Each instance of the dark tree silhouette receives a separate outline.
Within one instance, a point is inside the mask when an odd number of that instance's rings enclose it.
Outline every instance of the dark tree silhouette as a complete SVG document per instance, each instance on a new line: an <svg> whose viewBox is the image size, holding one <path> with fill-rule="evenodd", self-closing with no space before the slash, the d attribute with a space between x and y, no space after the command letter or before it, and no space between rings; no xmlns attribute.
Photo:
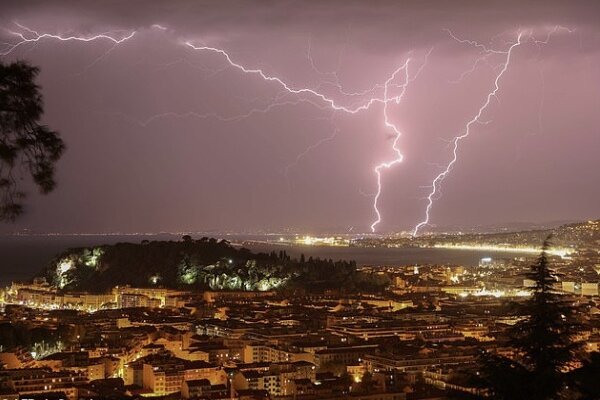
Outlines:
<svg viewBox="0 0 600 400"><path fill-rule="evenodd" d="M550 235L543 244L543 250L537 261L526 275L534 284L531 297L526 301L517 307L517 315L525 315L524 319L514 325L509 331L510 339L508 345L515 350L516 356L509 358L493 354L484 355L483 360L482 377L488 392L495 399L517 399L542 400L562 398L567 390L568 374L565 373L570 363L574 361L580 344L573 339L580 327L576 309L566 302L564 297L556 292L553 287L558 279L549 266L547 251L550 246Z"/></svg>
<svg viewBox="0 0 600 400"><path fill-rule="evenodd" d="M62 154L65 147L58 133L39 123L43 113L43 102L39 87L35 82L39 69L24 62L16 62L8 64L0 64L0 221L13 220L23 212L23 201L25 197L25 193L19 182L25 173L30 176L41 192L45 194L53 190L56 183L54 177L55 164Z"/></svg>
<svg viewBox="0 0 600 400"><path fill-rule="evenodd" d="M70 249L58 255L41 273L48 281L66 290L83 290L97 292L109 291L116 285L131 285L137 287L150 287L156 284L166 287L185 289L265 290L271 288L314 293L322 293L329 290L344 290L348 292L381 293L389 283L378 275L358 271L354 261L333 261L316 258L303 262L293 259L283 251L278 258L274 253L254 253L247 249L235 247L225 240L203 238L197 241L191 238L179 241L149 241L140 244L120 243L92 248ZM74 266L63 273L58 266L67 261ZM160 277L159 282L154 282L156 277Z"/></svg>
<svg viewBox="0 0 600 400"><path fill-rule="evenodd" d="M570 383L576 393L576 398L579 400L594 400L600 398L600 352L593 352L584 359L581 367L573 371L570 375Z"/></svg>

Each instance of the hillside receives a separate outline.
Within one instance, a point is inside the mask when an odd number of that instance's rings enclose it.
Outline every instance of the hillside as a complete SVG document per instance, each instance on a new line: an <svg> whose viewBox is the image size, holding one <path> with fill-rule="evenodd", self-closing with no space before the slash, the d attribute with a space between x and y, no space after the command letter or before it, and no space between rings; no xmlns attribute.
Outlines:
<svg viewBox="0 0 600 400"><path fill-rule="evenodd" d="M232 247L227 241L205 238L195 240L185 235L181 241L144 241L140 244L126 243L89 248L70 249L58 255L41 274L52 284L64 290L106 291L117 285L130 285L138 287L162 286L171 288L190 289L238 290L301 289L311 291L342 287L346 290L377 290L385 284L380 277L356 271L356 264L351 261L336 261L310 258L305 260L303 256L299 260L290 258L285 251L266 253L252 253L249 249Z"/></svg>

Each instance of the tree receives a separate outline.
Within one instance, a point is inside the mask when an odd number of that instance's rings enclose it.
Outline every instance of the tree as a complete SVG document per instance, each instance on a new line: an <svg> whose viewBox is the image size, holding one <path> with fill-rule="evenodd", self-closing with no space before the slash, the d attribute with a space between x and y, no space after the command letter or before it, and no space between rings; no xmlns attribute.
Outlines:
<svg viewBox="0 0 600 400"><path fill-rule="evenodd" d="M584 359L581 367L573 371L570 375L570 380L576 394L578 400L591 400L598 399L600 392L600 380L598 379L600 376L600 352L593 352Z"/></svg>
<svg viewBox="0 0 600 400"><path fill-rule="evenodd" d="M41 193L46 194L53 190L56 184L54 177L55 165L65 149L64 144L58 133L39 123L43 113L43 102L39 86L34 82L40 70L24 62L16 62L9 64L0 64L0 221L6 221L13 220L23 212L23 201L25 197L25 193L19 185L15 172L19 172L19 178L25 173L29 174Z"/></svg>
<svg viewBox="0 0 600 400"><path fill-rule="evenodd" d="M550 246L550 236L544 241L542 253L525 276L534 282L530 299L517 306L517 314L526 317L509 330L510 339L508 345L514 349L516 355L511 358L489 354L483 356L482 378L490 394L496 399L516 399L543 400L560 398L566 389L568 376L565 372L572 361L574 361L579 344L573 339L580 326L576 314L577 310L565 301L564 297L553 290L553 285L559 280L549 266L547 251Z"/></svg>

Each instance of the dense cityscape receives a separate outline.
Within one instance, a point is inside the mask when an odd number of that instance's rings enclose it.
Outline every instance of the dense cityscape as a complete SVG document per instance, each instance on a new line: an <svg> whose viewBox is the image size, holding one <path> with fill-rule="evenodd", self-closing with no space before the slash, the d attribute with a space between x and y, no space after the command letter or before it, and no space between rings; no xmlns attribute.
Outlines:
<svg viewBox="0 0 600 400"><path fill-rule="evenodd" d="M131 286L137 277L127 275L109 290L100 290L102 279L75 270L88 269L108 275L119 258L108 258L119 246L71 251L56 258L51 267L29 282L14 282L1 293L0 355L3 398L137 398L141 397L219 399L443 399L458 393L475 394L484 392L466 377L477 367L482 350L509 356L517 355L509 342L509 329L524 317L514 312L513 302L522 303L528 300L536 283L525 276L537 255L526 254L516 258L482 258L477 265L343 265L347 272L378 284L352 289L338 277L311 277L303 273L315 263L321 268L321 260L290 260L286 253L258 254L232 248L227 242L187 236L171 245L187 246L190 256L183 256L178 269L178 285L151 271L143 278L146 284ZM561 275L553 285L558 294L579 310L586 326L576 334L586 353L596 352L600 343L600 312L598 302L600 275L600 223L593 221L558 228L571 234L560 239L573 250L569 255L548 255L552 268ZM208 265L193 252L198 249L208 259L215 257L210 249L231 252ZM75 290L86 285L78 280L92 279L94 291ZM240 269L226 266L241 263L252 272L233 276ZM270 260L279 265L294 265L276 272ZM142 243L140 251L164 243ZM301 284L292 284L294 273L302 277ZM522 240L523 232L510 236ZM386 247L390 240L379 239Z"/></svg>

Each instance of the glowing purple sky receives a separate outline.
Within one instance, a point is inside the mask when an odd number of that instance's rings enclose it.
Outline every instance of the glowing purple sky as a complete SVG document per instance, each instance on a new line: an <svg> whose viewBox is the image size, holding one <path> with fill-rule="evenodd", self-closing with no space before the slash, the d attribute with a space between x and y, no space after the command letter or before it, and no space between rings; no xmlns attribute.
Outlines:
<svg viewBox="0 0 600 400"><path fill-rule="evenodd" d="M5 1L0 6L0 26L16 31L15 21L41 33L87 37L106 32L120 38L136 30L135 37L114 47L111 41L63 42L50 38L20 46L1 60L26 59L39 66L46 105L45 122L61 133L69 148L58 166L59 187L49 196L30 195L28 213L10 229L73 232L217 230L273 230L284 227L307 231L325 229L367 231L374 219L373 196L377 188L374 166L395 159L393 130L385 127L382 103L357 114L331 111L327 103L309 93L289 94L278 84L229 66L222 54L190 49L185 42L226 50L236 63L281 79L291 87L313 89L350 109L383 92L381 87L365 96L340 93L337 83L347 92L361 92L384 82L410 57L409 74L421 73L407 87L400 104L388 103L388 119L402 134L397 144L405 160L382 172L382 192L378 204L383 218L378 231L409 230L423 218L431 183L452 158L451 139L461 134L484 102L504 61L504 54L493 54L474 65L482 49L456 40L447 32L505 51L521 31L528 39L514 51L497 93L460 147L458 160L442 185L431 212L431 224L471 226L523 221L537 222L600 217L600 26L600 5L596 2L544 2L542 7L515 1L488 3L473 1L437 2L215 2L67 1L39 2ZM558 25L570 28L557 30L546 45L535 44L533 37L542 40ZM402 79L395 80L389 96L400 96ZM14 43L18 38L4 30L1 41Z"/></svg>

